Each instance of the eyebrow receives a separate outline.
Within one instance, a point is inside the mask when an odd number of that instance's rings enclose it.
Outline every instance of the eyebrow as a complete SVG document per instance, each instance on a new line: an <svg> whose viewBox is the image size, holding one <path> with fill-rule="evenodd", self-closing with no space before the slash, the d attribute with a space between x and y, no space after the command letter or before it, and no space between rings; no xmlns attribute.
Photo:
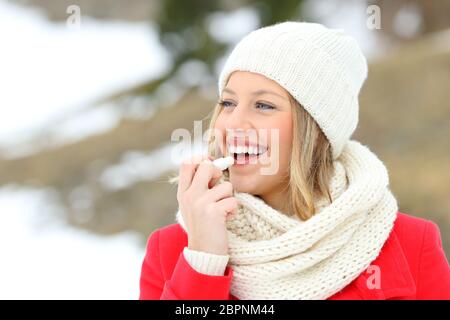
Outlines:
<svg viewBox="0 0 450 320"><path fill-rule="evenodd" d="M250 93L255 96L257 95L268 94L270 94L275 95L285 100L287 100L286 97L283 96L279 94L272 91L269 91L264 89L260 89ZM228 88L224 88L223 91L223 92L227 92L231 94L235 94L236 93L232 90Z"/></svg>

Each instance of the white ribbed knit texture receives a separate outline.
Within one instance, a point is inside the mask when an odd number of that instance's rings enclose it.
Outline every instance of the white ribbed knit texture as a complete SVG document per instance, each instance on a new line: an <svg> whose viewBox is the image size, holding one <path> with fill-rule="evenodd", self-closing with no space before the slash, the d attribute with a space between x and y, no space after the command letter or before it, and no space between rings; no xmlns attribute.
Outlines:
<svg viewBox="0 0 450 320"><path fill-rule="evenodd" d="M227 59L219 76L218 87L218 93L220 97L232 72L238 70L258 73L278 83L294 97L316 121L332 145L333 159L337 158L357 126L359 113L358 94L367 76L368 69L366 60L355 39L339 30L330 29L320 24L313 23L288 21L258 29L248 34L236 45Z"/></svg>
<svg viewBox="0 0 450 320"><path fill-rule="evenodd" d="M185 247L183 251L184 256L192 268L196 270L197 272L209 275L223 276L229 259L229 255L218 255L202 251L192 250L187 247Z"/></svg>
<svg viewBox="0 0 450 320"><path fill-rule="evenodd" d="M392 230L398 208L397 202L390 190L388 174L385 166L369 148L354 140L349 140L346 144L340 157L334 161L335 169L330 188L332 203L324 199L316 199L318 212L308 220L303 221L276 211L262 200L250 194L234 192L239 204L238 213L227 222L229 245L230 264L234 272L230 292L241 300L268 299L326 299L345 287L367 268L377 256ZM176 212L176 220L186 230L181 211Z"/></svg>

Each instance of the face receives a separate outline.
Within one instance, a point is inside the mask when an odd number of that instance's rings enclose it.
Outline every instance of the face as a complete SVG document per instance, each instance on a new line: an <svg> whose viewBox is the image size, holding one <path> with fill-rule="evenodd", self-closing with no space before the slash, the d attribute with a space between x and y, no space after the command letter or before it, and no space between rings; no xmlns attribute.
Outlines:
<svg viewBox="0 0 450 320"><path fill-rule="evenodd" d="M220 98L222 109L215 123L215 131L220 134L217 141L222 154L235 156L235 164L229 168L229 176L235 190L239 192L245 192L264 197L264 195L274 194L286 187L288 170L292 147L292 113L288 92L274 81L260 74L242 71L235 71L231 75L224 89Z"/></svg>

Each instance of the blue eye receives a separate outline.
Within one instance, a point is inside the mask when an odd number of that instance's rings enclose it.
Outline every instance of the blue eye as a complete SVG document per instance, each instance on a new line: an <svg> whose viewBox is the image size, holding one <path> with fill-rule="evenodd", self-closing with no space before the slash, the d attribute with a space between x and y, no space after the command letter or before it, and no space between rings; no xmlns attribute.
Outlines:
<svg viewBox="0 0 450 320"><path fill-rule="evenodd" d="M231 102L221 100L220 102L219 100L219 105L220 105L225 108L229 106L228 104L231 104Z"/></svg>
<svg viewBox="0 0 450 320"><path fill-rule="evenodd" d="M256 105L258 109L267 110L271 110L276 109L276 108L270 105L262 103L257 103ZM220 105L225 108L229 107L229 106L233 105L233 103L228 101L222 100L221 100L217 103Z"/></svg>
<svg viewBox="0 0 450 320"><path fill-rule="evenodd" d="M271 110L276 108L274 107L273 106L261 103L257 103L257 106L263 106L259 109L267 110Z"/></svg>

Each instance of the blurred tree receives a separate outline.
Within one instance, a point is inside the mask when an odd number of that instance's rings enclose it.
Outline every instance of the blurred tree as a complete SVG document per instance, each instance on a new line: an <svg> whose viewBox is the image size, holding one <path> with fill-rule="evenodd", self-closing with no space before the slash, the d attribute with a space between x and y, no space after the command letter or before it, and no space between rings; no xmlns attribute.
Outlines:
<svg viewBox="0 0 450 320"><path fill-rule="evenodd" d="M173 65L169 71L159 79L156 79L119 93L111 98L123 97L124 95L151 94L157 90L161 84L172 78L185 63L192 60L202 61L206 65L209 75L214 76L214 65L226 52L230 44L220 42L211 35L207 27L207 21L214 13L225 12L230 12L244 7L251 8L255 11L259 21L259 27L286 20L297 19L301 10L302 0L291 0L283 1L271 0L259 1L249 0L219 1L197 0L178 1L174 0L165 0L160 3L159 12L153 19L157 26L161 43L172 56Z"/></svg>

